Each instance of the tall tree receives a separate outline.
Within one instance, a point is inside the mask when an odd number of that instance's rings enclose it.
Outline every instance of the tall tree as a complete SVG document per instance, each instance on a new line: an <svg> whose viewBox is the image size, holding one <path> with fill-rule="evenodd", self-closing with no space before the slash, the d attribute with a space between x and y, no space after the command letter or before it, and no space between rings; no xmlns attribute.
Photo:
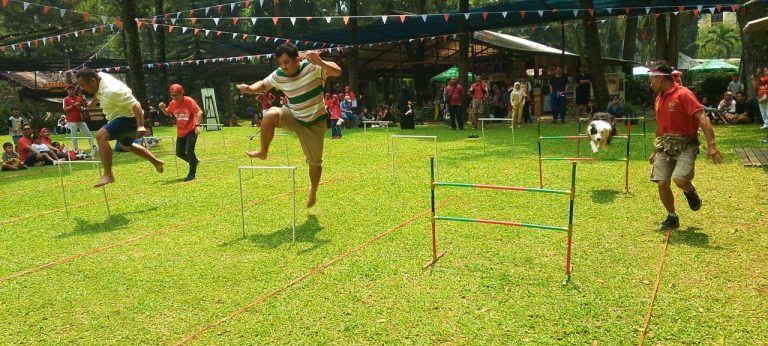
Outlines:
<svg viewBox="0 0 768 346"><path fill-rule="evenodd" d="M167 68L165 64L167 62L166 51L166 47L165 30L157 30L157 52L158 62L160 65L158 70L159 74L159 90L164 100L168 100L168 79ZM155 13L158 17L164 13L164 0L155 0Z"/></svg>
<svg viewBox="0 0 768 346"><path fill-rule="evenodd" d="M468 29L468 24L464 16L459 16L459 23L461 32L459 36L459 83L466 88L468 87L468 76L469 64L468 60L469 52L469 37L470 33ZM468 0L460 0L459 12L464 13L468 12L469 8Z"/></svg>
<svg viewBox="0 0 768 346"><path fill-rule="evenodd" d="M705 39L702 44L713 56L711 57L722 58L731 58L735 48L739 43L740 36L737 32L737 28L726 24L722 23L711 27L710 27L705 34Z"/></svg>
<svg viewBox="0 0 768 346"><path fill-rule="evenodd" d="M358 82L358 51L356 47L357 43L358 21L356 17L358 14L358 0L349 0L349 13L351 17L350 20L350 39L351 47L348 48L348 75L349 79L348 84L352 90L358 96L360 93Z"/></svg>
<svg viewBox="0 0 768 346"><path fill-rule="evenodd" d="M606 107L608 103L609 95L606 81L603 77L605 74L601 52L601 44L597 24L591 16L583 16L582 21L584 29L585 42L588 58L589 73L593 76L592 85L598 109ZM579 3L582 8L594 8L593 0L579 0Z"/></svg>
<svg viewBox="0 0 768 346"><path fill-rule="evenodd" d="M137 17L135 0L124 0L121 5L121 13L123 20L123 29L126 35L127 50L126 54L129 65L129 73L130 78L129 82L134 95L147 113L148 109L148 102L143 71L141 50L137 25L135 19Z"/></svg>
<svg viewBox="0 0 768 346"><path fill-rule="evenodd" d="M655 22L655 26L656 52L655 57L656 61L666 61L667 55L667 20L666 15L663 14L656 17Z"/></svg>
<svg viewBox="0 0 768 346"><path fill-rule="evenodd" d="M666 51L667 55L666 59L665 59L670 66L677 66L677 62L678 62L680 42L679 43L680 21L680 14L669 14L670 19L669 22Z"/></svg>
<svg viewBox="0 0 768 346"><path fill-rule="evenodd" d="M622 59L632 61L634 61L635 57L635 52L637 44L637 37L638 17L632 16L627 16L625 23L625 30L624 35L623 46ZM630 75L632 74L632 64L625 64L622 68L624 73Z"/></svg>

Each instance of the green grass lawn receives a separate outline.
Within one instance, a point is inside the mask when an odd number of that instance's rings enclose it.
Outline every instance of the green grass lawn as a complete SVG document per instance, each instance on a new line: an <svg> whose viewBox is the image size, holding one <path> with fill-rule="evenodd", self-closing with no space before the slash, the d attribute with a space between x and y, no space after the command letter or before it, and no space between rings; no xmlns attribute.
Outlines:
<svg viewBox="0 0 768 346"><path fill-rule="evenodd" d="M507 125L487 125L484 140L466 138L475 130L453 131L441 125L426 125L410 131L395 129L346 130L341 140L326 140L323 179L316 208L304 208L308 184L307 168L296 136L276 137L268 159L255 165L297 165L297 242L291 243L291 197L288 171L243 171L246 237L241 236L237 166L252 164L245 154L253 128L225 128L226 152L220 132L204 132L197 146L201 160L196 182L182 182L187 166L180 161L176 176L172 140L165 138L155 150L166 163L166 172L158 175L150 164L128 154L115 155L116 182L106 187L112 217L108 220L101 190L90 187L99 177L89 164L63 170L71 218L65 218L57 167L45 167L0 174L2 196L0 216L0 344L170 344L181 342L204 344L579 344L637 344L647 311L666 236L656 228L666 215L649 177L650 168L639 137L633 137L628 194L623 193L624 169L623 162L578 163L571 282L563 287L566 233L470 223L437 222L437 249L448 253L430 270L421 266L431 258L429 160L433 150L432 141L396 138L396 178L392 180L387 141L390 134L438 135L440 181L538 187L535 125L515 130L515 147ZM768 226L768 176L765 169L742 167L733 148L764 146L757 125L715 127L724 163L716 166L700 155L694 181L705 204L700 212L690 212L680 191L675 191L682 229L672 233L646 342L659 345L698 344L749 345L768 342ZM439 215L567 226L568 197L555 195L441 187L436 192ZM547 188L569 189L570 163L544 161L544 181ZM545 156L575 156L574 141L550 141L544 143ZM575 124L542 125L546 135L573 135ZM600 158L622 158L624 141L619 139ZM155 128L156 135L175 135L175 128ZM648 150L655 123L649 123ZM589 144L582 141L581 153L589 152Z"/></svg>

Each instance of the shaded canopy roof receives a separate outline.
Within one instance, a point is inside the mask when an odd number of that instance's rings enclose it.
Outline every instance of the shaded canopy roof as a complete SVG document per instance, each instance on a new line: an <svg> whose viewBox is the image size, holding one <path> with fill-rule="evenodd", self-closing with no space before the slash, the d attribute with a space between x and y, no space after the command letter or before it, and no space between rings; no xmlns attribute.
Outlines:
<svg viewBox="0 0 768 346"><path fill-rule="evenodd" d="M590 15L587 11L582 11L578 1L568 0L549 1L537 0L523 0L470 9L467 21L469 31L489 30L509 27L530 25L574 19L575 15L581 16ZM447 21L442 15L427 16L425 20L419 15L405 17L404 23L398 18L390 18L385 22L379 18L372 24L359 27L357 44L366 44L404 40L415 38L441 36L462 32L459 24L461 16L454 11ZM649 6L648 1L632 0L625 1L603 0L594 0L594 17L625 15L628 8L629 15L642 15L658 13L668 13L679 11L680 1L658 0ZM351 44L348 27L336 30L301 35L294 38L306 40L347 45ZM700 4L704 9L718 7L723 11L731 11L730 5L737 5L737 1L700 0L693 5L687 5L683 10L694 10Z"/></svg>
<svg viewBox="0 0 768 346"><path fill-rule="evenodd" d="M691 71L703 72L704 71L738 71L739 68L724 61L719 60L715 59L712 59L702 64L691 68Z"/></svg>

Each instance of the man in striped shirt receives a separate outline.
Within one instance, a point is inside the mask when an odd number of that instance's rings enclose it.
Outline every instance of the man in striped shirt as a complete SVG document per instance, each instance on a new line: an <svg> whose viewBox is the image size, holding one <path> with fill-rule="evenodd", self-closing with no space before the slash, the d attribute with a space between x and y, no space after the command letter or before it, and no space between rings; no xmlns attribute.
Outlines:
<svg viewBox="0 0 768 346"><path fill-rule="evenodd" d="M308 164L311 184L306 207L312 207L316 202L316 194L322 171L322 156L327 114L323 101L324 84L327 77L337 77L341 75L341 68L333 62L322 60L317 52L309 52L305 60L299 57L298 48L289 42L277 47L274 56L280 67L263 80L250 84L239 84L237 87L240 92L246 94L259 94L267 92L274 88L283 91L289 101L280 108L273 107L266 111L262 122L260 151L247 151L248 157L266 159L276 127L287 129L297 134Z"/></svg>

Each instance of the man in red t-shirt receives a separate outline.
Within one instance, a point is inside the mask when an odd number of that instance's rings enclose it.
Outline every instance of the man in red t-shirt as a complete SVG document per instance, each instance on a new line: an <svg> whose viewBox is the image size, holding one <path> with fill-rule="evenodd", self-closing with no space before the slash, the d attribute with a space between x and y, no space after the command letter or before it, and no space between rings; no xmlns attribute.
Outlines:
<svg viewBox="0 0 768 346"><path fill-rule="evenodd" d="M54 161L50 161L46 156L39 154L41 153L32 147L33 142L32 137L32 129L30 125L26 124L21 128L23 135L19 140L18 147L19 160L23 162L26 166L31 167L38 161L44 161L46 165L52 165Z"/></svg>
<svg viewBox="0 0 768 346"><path fill-rule="evenodd" d="M716 146L713 128L701 105L690 90L676 83L672 75L673 70L669 66L661 65L650 71L649 78L651 87L657 96L655 103L657 126L654 148L649 160L652 165L651 180L657 183L660 198L668 213L666 220L661 223L661 230L675 229L679 227L679 216L675 213L674 198L671 188L671 180L683 190L690 208L694 211L701 209L701 200L691 181L694 177L696 157L699 151L698 131L700 127L705 136L707 145L707 154L716 165L722 162L721 154Z"/></svg>
<svg viewBox="0 0 768 346"><path fill-rule="evenodd" d="M189 172L184 181L195 180L196 171L199 161L196 156L195 151L196 141L199 133L198 122L202 119L203 113L195 101L190 97L184 95L184 91L182 86L178 84L172 84L169 88L171 100L168 106L162 102L158 103L158 107L165 116L172 116L176 118L177 129L176 152L176 156L189 163Z"/></svg>
<svg viewBox="0 0 768 346"><path fill-rule="evenodd" d="M457 77L451 77L448 84L445 89L445 100L448 105L451 129L456 130L457 125L463 131L465 122L462 116L461 109L462 103L462 99L464 95L464 90L462 86L457 83Z"/></svg>
<svg viewBox="0 0 768 346"><path fill-rule="evenodd" d="M472 98L471 104L470 121L472 122L473 128L477 129L478 120L485 112L485 105L488 94L487 86L484 82L482 76L478 76L477 81L471 85L470 90Z"/></svg>
<svg viewBox="0 0 768 346"><path fill-rule="evenodd" d="M68 96L63 99L63 109L66 114L66 120L70 129L73 143L73 149L78 150L78 131L83 132L88 141L91 148L96 149L91 133L86 123L82 117L82 109L83 99L81 96L77 95L75 86L70 84L67 87Z"/></svg>

